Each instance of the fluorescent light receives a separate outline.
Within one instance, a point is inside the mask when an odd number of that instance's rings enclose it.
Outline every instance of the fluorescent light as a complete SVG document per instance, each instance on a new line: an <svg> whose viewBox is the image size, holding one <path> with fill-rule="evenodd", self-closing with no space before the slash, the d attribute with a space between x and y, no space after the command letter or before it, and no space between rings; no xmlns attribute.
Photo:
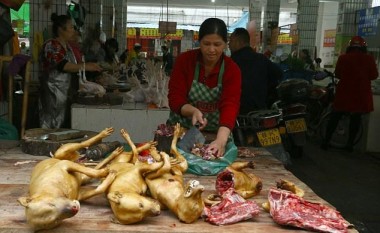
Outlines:
<svg viewBox="0 0 380 233"><path fill-rule="evenodd" d="M216 0L212 0L210 1L214 3L215 1Z"/></svg>

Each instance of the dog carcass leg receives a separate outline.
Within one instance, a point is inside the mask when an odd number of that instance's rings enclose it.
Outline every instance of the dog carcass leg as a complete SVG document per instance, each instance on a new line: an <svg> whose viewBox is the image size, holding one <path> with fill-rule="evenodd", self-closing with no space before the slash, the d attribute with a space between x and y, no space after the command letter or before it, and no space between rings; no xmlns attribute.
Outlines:
<svg viewBox="0 0 380 233"><path fill-rule="evenodd" d="M116 177L117 173L116 171L111 170L107 177L104 179L100 185L95 188L97 189L85 190L80 190L79 192L78 199L79 201L87 199L100 194L105 193L105 192L112 183Z"/></svg>

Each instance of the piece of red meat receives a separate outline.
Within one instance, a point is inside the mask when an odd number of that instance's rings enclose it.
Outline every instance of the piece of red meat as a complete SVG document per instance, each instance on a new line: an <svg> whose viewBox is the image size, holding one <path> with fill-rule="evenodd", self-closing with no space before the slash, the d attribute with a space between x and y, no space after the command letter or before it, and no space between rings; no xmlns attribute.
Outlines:
<svg viewBox="0 0 380 233"><path fill-rule="evenodd" d="M217 156L217 152L212 152L214 151L209 150L209 144L195 144L191 150L191 153L201 157L205 160L214 160L218 158Z"/></svg>
<svg viewBox="0 0 380 233"><path fill-rule="evenodd" d="M275 222L281 225L288 225L310 230L314 230L322 232L339 233L344 233L348 232L347 228L352 225L343 218L339 212L334 209L322 204L309 202L298 196L288 191L276 189L273 188L269 190L268 199L270 203L270 214Z"/></svg>
<svg viewBox="0 0 380 233"><path fill-rule="evenodd" d="M227 169L223 170L225 171L220 172L217 176L215 186L216 190L219 195L223 195L224 192L231 188L234 188L233 173Z"/></svg>
<svg viewBox="0 0 380 233"><path fill-rule="evenodd" d="M231 188L224 192L222 201L218 204L211 207L205 206L203 216L206 221L216 225L225 225L234 223L250 219L259 214L260 210L259 206L254 201L246 200L238 194Z"/></svg>

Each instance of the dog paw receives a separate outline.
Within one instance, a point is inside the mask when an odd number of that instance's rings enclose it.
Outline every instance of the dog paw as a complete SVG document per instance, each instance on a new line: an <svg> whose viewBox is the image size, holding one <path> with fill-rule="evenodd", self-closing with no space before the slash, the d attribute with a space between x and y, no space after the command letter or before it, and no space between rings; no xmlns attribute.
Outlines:
<svg viewBox="0 0 380 233"><path fill-rule="evenodd" d="M110 128L105 128L101 133L103 137L105 137L110 136L113 132L114 131L113 127L108 127Z"/></svg>

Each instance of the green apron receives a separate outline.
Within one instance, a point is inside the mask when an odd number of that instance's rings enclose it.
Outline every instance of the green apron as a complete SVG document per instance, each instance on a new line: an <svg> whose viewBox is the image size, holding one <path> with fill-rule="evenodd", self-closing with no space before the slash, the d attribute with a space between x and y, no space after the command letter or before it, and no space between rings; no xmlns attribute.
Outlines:
<svg viewBox="0 0 380 233"><path fill-rule="evenodd" d="M208 123L204 130L216 132L219 127L219 108L218 103L221 95L222 87L222 82L224 71L224 61L223 59L221 66L218 77L218 83L216 87L210 88L206 85L202 83L198 82L199 78L200 66L199 62L197 62L193 81L188 95L189 103L200 110L207 119ZM180 123L182 127L189 128L192 126L191 118L186 118L182 116L171 111L167 123L173 125L177 123Z"/></svg>

